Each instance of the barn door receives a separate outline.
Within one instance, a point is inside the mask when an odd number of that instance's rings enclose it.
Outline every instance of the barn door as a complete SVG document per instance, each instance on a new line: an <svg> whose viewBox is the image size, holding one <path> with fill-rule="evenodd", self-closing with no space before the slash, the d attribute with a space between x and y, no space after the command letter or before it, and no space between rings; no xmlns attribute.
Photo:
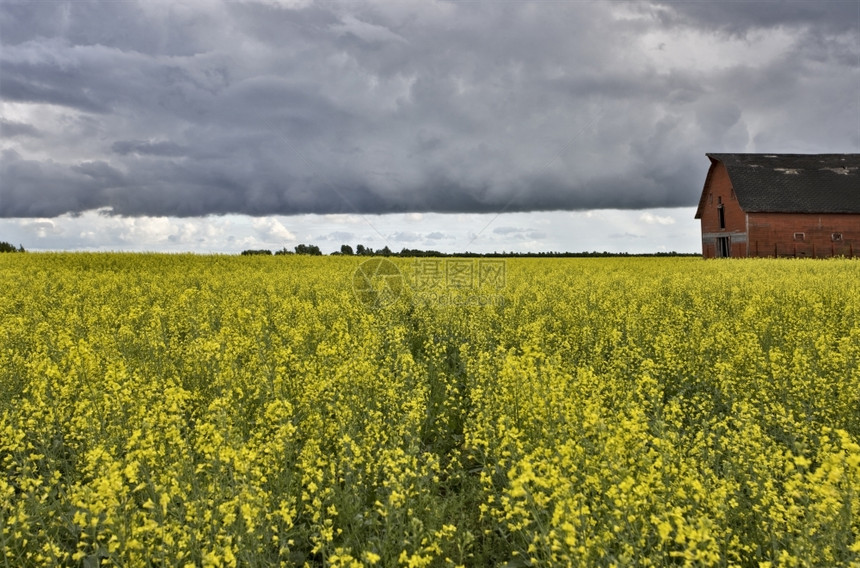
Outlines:
<svg viewBox="0 0 860 568"><path fill-rule="evenodd" d="M722 258L727 258L731 256L730 237L717 237L717 257Z"/></svg>

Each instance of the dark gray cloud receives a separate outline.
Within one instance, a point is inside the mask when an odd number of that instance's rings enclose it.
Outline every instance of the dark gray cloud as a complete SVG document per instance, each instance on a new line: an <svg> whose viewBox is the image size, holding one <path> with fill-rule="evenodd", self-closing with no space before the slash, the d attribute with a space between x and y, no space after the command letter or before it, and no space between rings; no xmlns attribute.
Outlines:
<svg viewBox="0 0 860 568"><path fill-rule="evenodd" d="M784 26L801 29L812 28L827 33L857 32L858 4L853 0L826 0L815 2L775 0L742 0L729 3L714 1L691 1L683 2L658 0L640 4L641 9L652 11L657 7L665 23L702 27L732 34L744 35L753 30Z"/></svg>
<svg viewBox="0 0 860 568"><path fill-rule="evenodd" d="M166 157L174 157L181 156L187 153L188 150L179 145L169 141L149 141L119 140L112 144L111 149L115 152L122 155L132 154L157 156Z"/></svg>
<svg viewBox="0 0 860 568"><path fill-rule="evenodd" d="M0 137L11 138L21 136L35 137L37 138L41 137L41 132L36 128L29 124L11 121L0 118Z"/></svg>
<svg viewBox="0 0 860 568"><path fill-rule="evenodd" d="M0 96L3 102L0 165L0 217L48 217L102 207L127 216L162 215L435 212L498 212L694 206L708 165L705 151L860 152L860 2L842 2L373 2L233 1L220 3L81 2L3 2L0 6Z"/></svg>

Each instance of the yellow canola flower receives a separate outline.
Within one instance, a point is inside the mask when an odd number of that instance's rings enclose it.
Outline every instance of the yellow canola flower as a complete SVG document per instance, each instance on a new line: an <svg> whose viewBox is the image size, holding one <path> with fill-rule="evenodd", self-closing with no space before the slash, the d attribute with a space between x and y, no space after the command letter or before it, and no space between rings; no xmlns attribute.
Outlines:
<svg viewBox="0 0 860 568"><path fill-rule="evenodd" d="M5 560L12 565L64 565L101 561L125 566L358 565L723 566L857 565L860 509L860 372L860 286L855 259L802 262L784 259L708 263L691 258L500 259L389 259L407 282L398 300L383 309L369 308L352 289L362 257L51 254L0 255L0 518ZM461 286L452 297L499 294L502 303L426 301L471 270L473 288ZM480 270L501 268L488 260L503 260L504 280L491 280Z"/></svg>

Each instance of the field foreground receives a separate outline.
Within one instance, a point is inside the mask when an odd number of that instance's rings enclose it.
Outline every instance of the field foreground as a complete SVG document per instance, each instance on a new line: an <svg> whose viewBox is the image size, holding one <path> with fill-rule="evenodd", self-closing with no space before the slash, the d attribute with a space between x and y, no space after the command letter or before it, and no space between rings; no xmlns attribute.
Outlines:
<svg viewBox="0 0 860 568"><path fill-rule="evenodd" d="M364 266L356 257L244 257L107 254L0 254L0 556L0 565L331 566L860 566L860 265L857 260L513 259L485 265L476 260L427 262L399 258Z"/></svg>

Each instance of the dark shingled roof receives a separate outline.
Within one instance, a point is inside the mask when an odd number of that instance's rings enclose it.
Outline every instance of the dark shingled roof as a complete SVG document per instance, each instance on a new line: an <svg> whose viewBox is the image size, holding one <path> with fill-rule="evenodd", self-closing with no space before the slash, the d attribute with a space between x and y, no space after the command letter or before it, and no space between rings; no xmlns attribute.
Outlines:
<svg viewBox="0 0 860 568"><path fill-rule="evenodd" d="M726 168L740 207L746 212L827 213L860 213L860 154L818 154L810 155L788 154L733 154L707 153L710 160L722 162ZM696 217L700 217L703 203L700 202Z"/></svg>

